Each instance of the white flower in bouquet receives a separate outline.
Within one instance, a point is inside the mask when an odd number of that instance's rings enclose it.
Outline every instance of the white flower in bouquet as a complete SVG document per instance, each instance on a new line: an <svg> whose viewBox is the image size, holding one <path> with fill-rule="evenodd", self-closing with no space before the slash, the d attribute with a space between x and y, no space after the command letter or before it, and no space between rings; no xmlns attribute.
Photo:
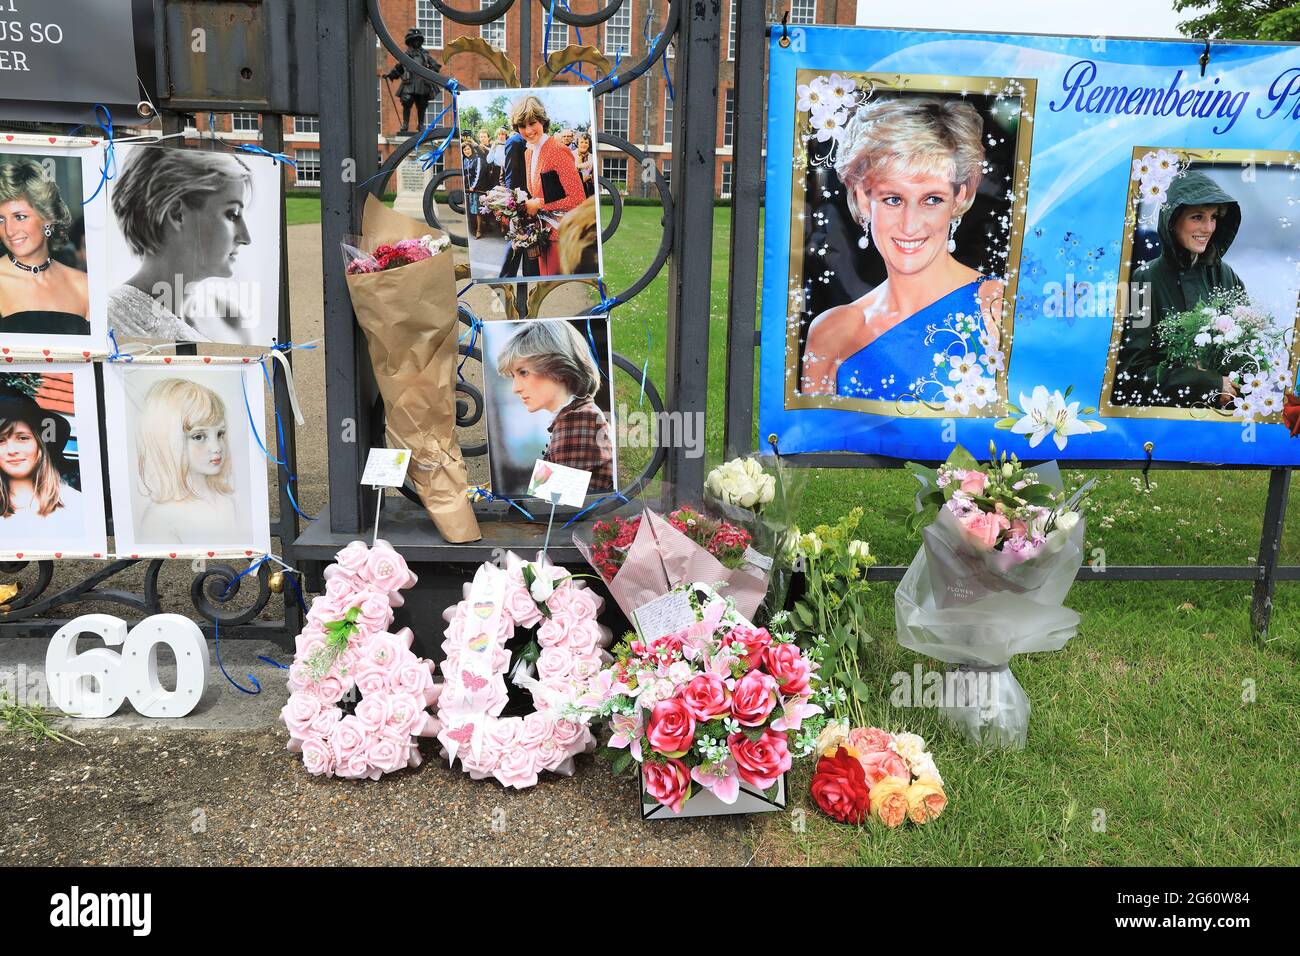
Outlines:
<svg viewBox="0 0 1300 956"><path fill-rule="evenodd" d="M764 472L760 464L752 458L737 458L713 469L706 478L705 487L708 492L726 504L759 510L775 497L775 479Z"/></svg>
<svg viewBox="0 0 1300 956"><path fill-rule="evenodd" d="M892 743L892 747L907 764L912 769L914 764L922 758L928 756L924 739L917 734L904 732L895 734Z"/></svg>
<svg viewBox="0 0 1300 956"><path fill-rule="evenodd" d="M533 580L530 586L530 593L534 600L538 602L544 602L552 596L554 591L554 586L552 581L549 576L541 575L537 575Z"/></svg>
<svg viewBox="0 0 1300 956"><path fill-rule="evenodd" d="M847 549L849 556L856 560L869 561L871 557L870 552L869 543L865 540L855 539L848 542Z"/></svg>
<svg viewBox="0 0 1300 956"><path fill-rule="evenodd" d="M1068 511L1057 516L1055 523L1056 528L1068 534L1079 523L1080 517L1078 511Z"/></svg>
<svg viewBox="0 0 1300 956"><path fill-rule="evenodd" d="M799 545L801 553L806 557L812 558L820 555L824 546L822 541L815 532L809 532L801 536Z"/></svg>
<svg viewBox="0 0 1300 956"><path fill-rule="evenodd" d="M838 747L847 741L849 733L849 722L846 718L836 721L828 721L817 738L816 749L819 754L823 754Z"/></svg>

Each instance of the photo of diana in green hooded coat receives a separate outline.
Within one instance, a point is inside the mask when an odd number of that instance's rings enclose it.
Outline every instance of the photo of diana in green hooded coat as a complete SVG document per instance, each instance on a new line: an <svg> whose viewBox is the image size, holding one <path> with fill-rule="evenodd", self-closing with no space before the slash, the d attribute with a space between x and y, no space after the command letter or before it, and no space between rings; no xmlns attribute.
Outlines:
<svg viewBox="0 0 1300 956"><path fill-rule="evenodd" d="M1245 290L1243 282L1224 258L1243 223L1240 204L1209 176L1198 171L1184 171L1172 181L1158 217L1159 255L1135 269L1130 278L1132 312L1126 321L1117 359L1112 404L1127 406L1168 406L1188 408L1205 403L1215 406L1227 403L1237 394L1235 387L1220 370L1189 367L1159 370L1166 358L1156 330L1164 317L1188 311L1209 300L1215 291Z"/></svg>

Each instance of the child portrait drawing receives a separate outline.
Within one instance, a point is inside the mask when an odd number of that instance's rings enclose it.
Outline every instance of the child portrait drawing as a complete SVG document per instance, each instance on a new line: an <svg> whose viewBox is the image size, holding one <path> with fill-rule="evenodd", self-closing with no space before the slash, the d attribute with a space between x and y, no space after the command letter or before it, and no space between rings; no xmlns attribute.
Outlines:
<svg viewBox="0 0 1300 956"><path fill-rule="evenodd" d="M225 542L245 524L236 500L226 406L221 397L209 387L179 377L157 380L147 391L136 427L136 467L140 492L148 502L138 520L138 539L153 544L201 544Z"/></svg>

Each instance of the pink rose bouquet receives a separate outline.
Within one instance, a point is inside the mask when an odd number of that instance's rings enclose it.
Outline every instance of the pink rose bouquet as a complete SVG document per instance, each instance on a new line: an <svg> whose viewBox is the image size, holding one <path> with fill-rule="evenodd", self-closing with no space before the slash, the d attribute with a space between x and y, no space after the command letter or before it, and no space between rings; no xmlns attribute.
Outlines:
<svg viewBox="0 0 1300 956"><path fill-rule="evenodd" d="M820 691L819 660L792 643L792 635L754 627L734 612L727 601L701 584L686 589L696 613L697 623L648 643L632 635L614 648L614 662L595 676L575 707L588 719L608 720L615 773L639 764L645 793L677 814L696 789L710 790L724 804L735 805L743 785L758 793L772 793L797 756L810 754L823 722Z"/></svg>
<svg viewBox="0 0 1300 956"><path fill-rule="evenodd" d="M416 737L437 735L440 723L428 710L439 695L433 680L434 662L419 658L411 649L414 636L409 629L387 633L393 621L392 608L403 604L399 591L417 582L400 555L382 540L372 548L358 541L346 546L326 570L327 596L313 601L303 632L297 637L295 660L289 671L289 698L280 715L290 735L288 750L302 755L306 770L314 775L372 779L421 762ZM339 705L349 694L361 694L353 713L345 716Z"/></svg>

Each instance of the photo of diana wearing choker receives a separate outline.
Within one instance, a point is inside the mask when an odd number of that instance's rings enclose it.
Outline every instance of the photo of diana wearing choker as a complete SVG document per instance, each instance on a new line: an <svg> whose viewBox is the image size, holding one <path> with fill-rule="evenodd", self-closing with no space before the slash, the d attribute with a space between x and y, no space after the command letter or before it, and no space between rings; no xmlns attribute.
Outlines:
<svg viewBox="0 0 1300 956"><path fill-rule="evenodd" d="M0 154L0 245L4 246L0 263L0 335L16 334L89 336L90 299L86 272L76 267L76 251L68 240L75 221L81 218L81 163L74 158Z"/></svg>

